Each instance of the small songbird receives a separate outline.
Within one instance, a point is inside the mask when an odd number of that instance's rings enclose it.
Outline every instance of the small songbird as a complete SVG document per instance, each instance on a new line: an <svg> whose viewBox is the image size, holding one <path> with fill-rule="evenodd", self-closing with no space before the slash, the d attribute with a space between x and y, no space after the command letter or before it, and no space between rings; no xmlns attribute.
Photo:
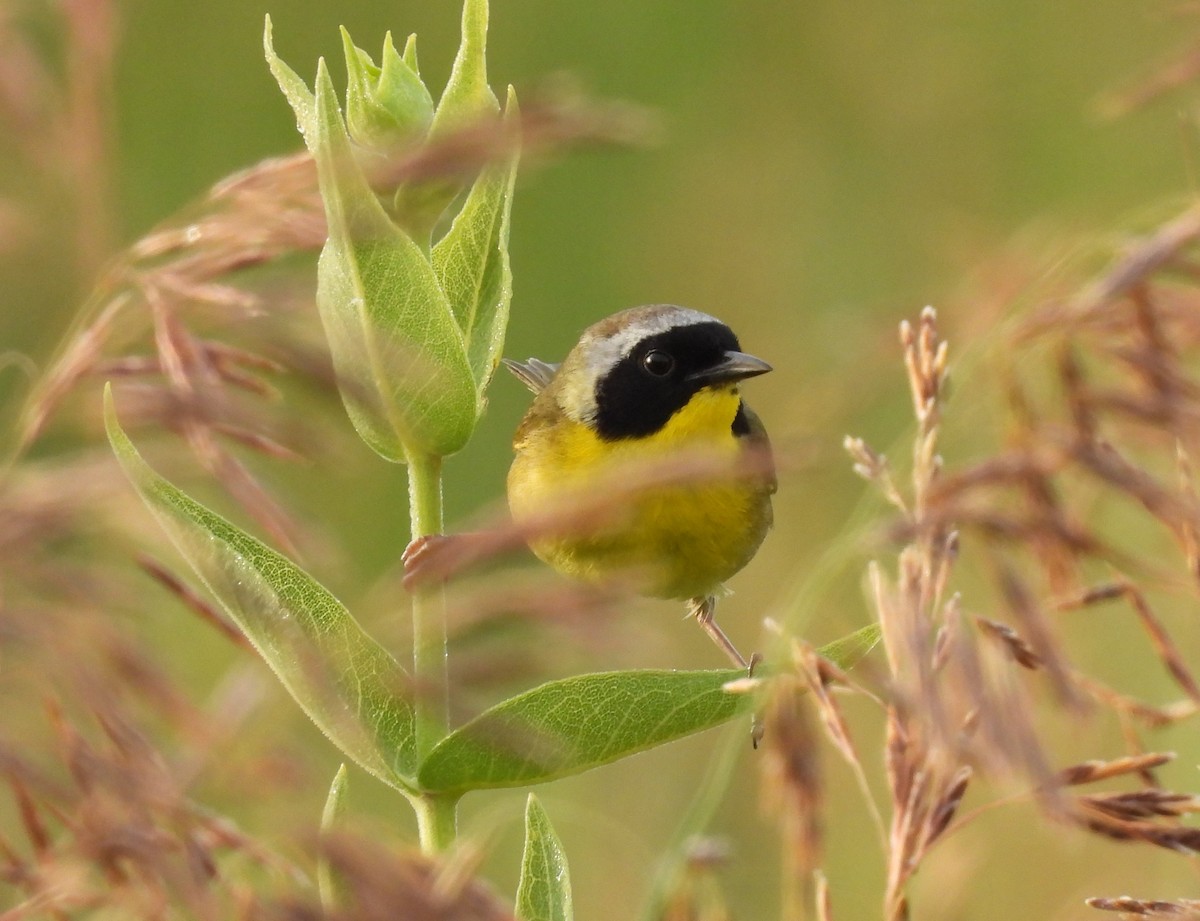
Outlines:
<svg viewBox="0 0 1200 921"><path fill-rule="evenodd" d="M532 529L531 549L541 559L563 574L590 581L631 578L638 591L649 596L686 600L688 611L737 665L749 665L714 620L716 597L724 591L723 583L750 562L772 524L771 496L777 488L766 431L739 395L739 381L773 370L768 363L741 351L738 339L727 325L703 312L672 305L651 305L624 310L591 326L559 366L536 360L504 364L537 395L514 436L515 458L506 483L510 510L517 525L545 518L547 510L611 498L611 508L588 528L577 521L556 530Z"/></svg>

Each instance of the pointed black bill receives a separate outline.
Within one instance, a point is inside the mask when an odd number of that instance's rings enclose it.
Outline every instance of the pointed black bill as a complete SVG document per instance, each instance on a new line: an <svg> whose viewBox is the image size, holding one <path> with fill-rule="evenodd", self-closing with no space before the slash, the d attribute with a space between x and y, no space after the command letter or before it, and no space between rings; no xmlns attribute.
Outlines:
<svg viewBox="0 0 1200 921"><path fill-rule="evenodd" d="M773 368L770 364L754 356L738 351L729 350L725 352L721 361L714 365L689 375L686 380L700 382L706 385L717 383L737 381L770 372Z"/></svg>

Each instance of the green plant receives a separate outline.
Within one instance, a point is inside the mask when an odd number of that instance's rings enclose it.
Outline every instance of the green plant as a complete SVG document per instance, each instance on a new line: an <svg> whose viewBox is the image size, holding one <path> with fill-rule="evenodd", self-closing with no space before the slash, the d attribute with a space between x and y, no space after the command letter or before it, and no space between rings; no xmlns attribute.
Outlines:
<svg viewBox="0 0 1200 921"><path fill-rule="evenodd" d="M313 90L273 52L269 19L264 38L267 60L297 119L316 166L329 234L318 262L317 301L346 410L360 437L385 460L407 465L413 538L442 533L442 459L465 446L486 404L486 390L500 359L512 290L508 250L509 219L518 154L518 108L511 88L502 116L486 79L487 0L465 0L461 44L448 85L436 107L419 76L414 36L400 54L387 37L379 66L343 33L349 83L343 116L325 61L320 61ZM292 561L191 498L147 466L118 422L113 393L105 390L105 419L109 440L126 474L194 571L312 720L349 759L408 799L416 813L423 850L443 852L456 837L458 800L470 790L537 784L594 767L710 727L754 709L754 696L728 687L740 671L626 671L581 675L548 683L500 702L459 727L450 726L444 602L439 588L424 590L412 599L413 658L410 670L363 630L343 604ZM565 859L545 813L530 799L518 912L525 919L570 918L570 894ZM485 135L496 148L469 180L450 170L424 175L391 170L397 158L415 157L455 133ZM875 644L879 630L873 625L821 651L839 668L850 667ZM344 783L340 772L331 791L324 825L333 824ZM322 894L332 900L337 884L323 871Z"/></svg>

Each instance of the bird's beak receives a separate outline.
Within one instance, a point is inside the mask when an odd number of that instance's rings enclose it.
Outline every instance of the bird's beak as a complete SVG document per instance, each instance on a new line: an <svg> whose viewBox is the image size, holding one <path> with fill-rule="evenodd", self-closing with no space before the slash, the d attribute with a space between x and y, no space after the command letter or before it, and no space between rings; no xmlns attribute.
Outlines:
<svg viewBox="0 0 1200 921"><path fill-rule="evenodd" d="M706 385L727 382L733 382L766 373L774 369L771 365L759 358L742 352L726 351L721 361L715 365L689 375L687 380L700 382Z"/></svg>

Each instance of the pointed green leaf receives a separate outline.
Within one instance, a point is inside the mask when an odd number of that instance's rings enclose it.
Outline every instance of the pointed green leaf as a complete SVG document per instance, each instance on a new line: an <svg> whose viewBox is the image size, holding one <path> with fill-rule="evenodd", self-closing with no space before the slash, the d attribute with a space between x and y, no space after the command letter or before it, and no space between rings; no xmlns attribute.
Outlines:
<svg viewBox="0 0 1200 921"><path fill-rule="evenodd" d="M402 461L407 449L443 456L456 452L469 439L477 414L477 396L461 333L431 265L419 246L389 219L355 161L324 61L319 64L316 91L316 160L330 234L318 264L318 306L331 348L343 398L356 428L367 443L385 458Z"/></svg>
<svg viewBox="0 0 1200 921"><path fill-rule="evenodd" d="M739 670L677 672L648 670L588 674L551 682L500 703L453 732L435 747L419 770L420 787L435 792L459 792L472 789L533 784L580 772L719 724L753 707L753 695L726 693L723 685L746 674Z"/></svg>
<svg viewBox="0 0 1200 921"><path fill-rule="evenodd" d="M311 150L315 140L315 126L316 114L315 99L302 78L277 55L273 47L273 26L269 14L265 17L264 34L264 52L269 68L293 110L297 121L297 127Z"/></svg>
<svg viewBox="0 0 1200 921"><path fill-rule="evenodd" d="M573 913L569 869L563 848L544 810L533 794L528 797L525 818L525 839L520 880L517 893L516 914L518 921L572 921Z"/></svg>
<svg viewBox="0 0 1200 921"><path fill-rule="evenodd" d="M392 656L363 631L346 608L319 583L286 558L195 501L149 468L118 424L110 386L105 388L105 422L109 440L124 472L185 559L313 722L350 758L379 779L398 789L410 788L415 766L413 711L406 697L411 693L410 679Z"/></svg>
<svg viewBox="0 0 1200 921"><path fill-rule="evenodd" d="M486 58L486 44L489 13L488 0L465 0L461 21L461 40L448 82L439 101L430 133L432 138L440 138L445 133L486 114L499 112L499 103L488 84Z"/></svg>
<svg viewBox="0 0 1200 921"><path fill-rule="evenodd" d="M344 800L348 784L348 771L343 762L336 773L331 785L323 811L320 827L320 833L323 838L332 832L344 809ZM319 898L322 907L327 914L332 913L342 898L344 887L323 852L318 857L316 866Z"/></svg>
<svg viewBox="0 0 1200 921"><path fill-rule="evenodd" d="M439 743L420 767L418 778L422 790L458 793L473 789L537 784L583 771L717 725L754 708L754 695L725 691L726 683L746 676L743 670L695 671L640 670L582 675L547 683L494 706L457 729ZM850 669L878 642L878 625L872 625L817 651L844 669Z"/></svg>
<svg viewBox="0 0 1200 921"><path fill-rule="evenodd" d="M359 144L376 151L389 152L405 141L411 142L425 133L432 119L434 108L433 99L417 74L395 50L390 32L386 33L380 66L376 66L368 53L354 46L348 31L343 27L341 31L348 78L346 98L346 121L350 134Z"/></svg>
<svg viewBox="0 0 1200 921"><path fill-rule="evenodd" d="M332 831L344 810L344 800L348 786L348 771L344 763L339 766L332 781L323 810L320 828L322 834L327 834Z"/></svg>
<svg viewBox="0 0 1200 921"><path fill-rule="evenodd" d="M492 164L481 172L450 229L432 250L432 262L466 341L469 362L481 399L500 360L512 293L512 278L508 249L511 206L519 155L515 150L506 162ZM510 86L505 115L505 125L514 129L518 123L519 113L515 93Z"/></svg>
<svg viewBox="0 0 1200 921"><path fill-rule="evenodd" d="M473 124L499 112L499 103L487 82L486 45L489 12L487 0L465 0L462 14L461 41L451 73L436 110L429 130L429 142L436 145L465 126ZM456 179L436 179L404 185L396 194L395 209L417 238L423 241L428 239L446 209L459 193L462 183Z"/></svg>
<svg viewBox="0 0 1200 921"><path fill-rule="evenodd" d="M420 79L420 74L416 47L417 37L414 32L408 36L402 56L404 62Z"/></svg>
<svg viewBox="0 0 1200 921"><path fill-rule="evenodd" d="M881 640L881 626L877 623L873 623L817 649L818 654L836 665L845 672L861 661Z"/></svg>

